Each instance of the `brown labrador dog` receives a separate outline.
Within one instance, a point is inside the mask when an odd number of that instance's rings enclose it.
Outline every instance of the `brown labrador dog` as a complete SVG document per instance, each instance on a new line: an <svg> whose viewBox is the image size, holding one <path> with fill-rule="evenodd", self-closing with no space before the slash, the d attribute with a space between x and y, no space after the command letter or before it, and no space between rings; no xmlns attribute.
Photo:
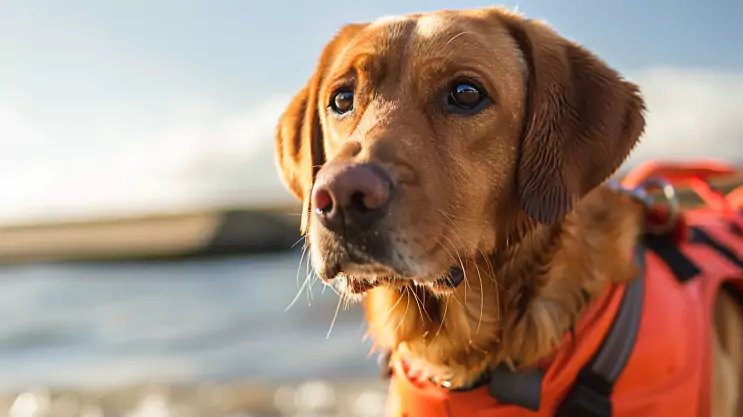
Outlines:
<svg viewBox="0 0 743 417"><path fill-rule="evenodd" d="M443 380L453 388L470 385L486 370L501 362L520 369L533 367L556 351L572 324L610 283L628 282L637 274L632 251L641 229L642 209L603 184L636 146L644 128L644 104L639 90L585 48L561 37L546 25L497 8L410 15L345 26L324 49L315 73L282 115L277 138L278 161L285 184L304 204L302 223L316 273L350 299L363 299L369 327L377 347L405 356L417 378ZM743 322L738 305L722 295L718 302L714 356L713 401L714 416L741 415L737 402L743 358Z"/></svg>

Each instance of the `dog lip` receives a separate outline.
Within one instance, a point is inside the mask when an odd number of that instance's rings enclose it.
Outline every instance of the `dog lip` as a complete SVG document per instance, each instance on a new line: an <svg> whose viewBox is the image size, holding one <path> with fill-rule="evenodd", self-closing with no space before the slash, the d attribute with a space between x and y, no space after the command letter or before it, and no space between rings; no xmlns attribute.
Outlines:
<svg viewBox="0 0 743 417"><path fill-rule="evenodd" d="M363 294L379 285L381 283L378 281L371 281L363 279L358 279L346 278L346 283L348 291L353 294Z"/></svg>
<svg viewBox="0 0 743 417"><path fill-rule="evenodd" d="M361 277L343 274L339 275L337 282L348 295L364 295L370 290L381 285L386 285L399 287L410 286L417 286L427 288L435 293L445 294L457 288L464 280L464 270L460 267L454 266L443 276L435 281L421 282L401 277L394 277L386 276L370 278Z"/></svg>
<svg viewBox="0 0 743 417"><path fill-rule="evenodd" d="M458 266L452 266L446 275L438 279L434 282L434 285L439 286L443 286L452 289L457 288L464 280L464 272L462 268Z"/></svg>
<svg viewBox="0 0 743 417"><path fill-rule="evenodd" d="M396 282L400 282L398 278L391 278L385 277L370 279L349 276L341 274L336 280L336 281L346 293L354 295L361 295L378 286L384 284L390 285Z"/></svg>

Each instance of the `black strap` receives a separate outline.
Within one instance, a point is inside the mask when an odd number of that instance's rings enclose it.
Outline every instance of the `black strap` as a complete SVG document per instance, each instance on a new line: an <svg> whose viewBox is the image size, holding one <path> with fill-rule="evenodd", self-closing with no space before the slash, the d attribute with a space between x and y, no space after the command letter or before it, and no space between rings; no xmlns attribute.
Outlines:
<svg viewBox="0 0 743 417"><path fill-rule="evenodd" d="M635 257L640 269L639 276L629 283L623 296L620 307L608 333L595 355L580 371L573 386L561 403L556 413L556 417L608 417L612 415L612 407L611 396L614 384L624 369L634 348L641 319L644 290L645 253L642 245L637 245Z"/></svg>
<svg viewBox="0 0 743 417"><path fill-rule="evenodd" d="M687 282L702 272L681 250L673 238L667 235L658 235L648 234L644 236L644 241L648 249L654 252L667 266L680 282Z"/></svg>
<svg viewBox="0 0 743 417"><path fill-rule="evenodd" d="M533 411L538 411L541 403L541 390L544 373L541 369L537 369L528 371L514 372L502 365L495 369L488 375L489 379L488 381L489 395L503 404L514 404Z"/></svg>
<svg viewBox="0 0 743 417"><path fill-rule="evenodd" d="M690 227L690 240L695 243L705 244L713 249L729 261L739 267L743 269L743 260L739 257L727 246L715 240L700 228L698 227Z"/></svg>
<svg viewBox="0 0 743 417"><path fill-rule="evenodd" d="M646 235L644 239L648 248L654 252L664 262L679 281L686 282L699 275L701 272L700 268L683 253L678 245L671 237L667 236ZM697 244L703 244L711 248L732 263L743 269L743 260L732 251L729 247L714 239L702 229L696 226L689 227L690 241ZM730 232L736 236L743 237L743 231L736 223L730 223Z"/></svg>

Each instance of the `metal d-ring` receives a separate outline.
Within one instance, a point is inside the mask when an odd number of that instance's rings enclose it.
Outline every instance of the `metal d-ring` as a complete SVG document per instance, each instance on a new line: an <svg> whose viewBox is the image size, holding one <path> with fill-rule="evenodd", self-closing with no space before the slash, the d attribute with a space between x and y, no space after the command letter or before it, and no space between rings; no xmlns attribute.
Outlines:
<svg viewBox="0 0 743 417"><path fill-rule="evenodd" d="M646 209L650 206L651 200L646 192L642 186L632 189L625 188L615 179L611 179L606 183L618 193L626 196L633 200L638 202Z"/></svg>
<svg viewBox="0 0 743 417"><path fill-rule="evenodd" d="M618 181L613 179L608 182L609 186L621 194L625 195L641 204L646 211L651 209L655 203L650 191L655 190L661 190L666 204L668 208L668 216L665 222L659 225L647 223L646 230L650 233L658 235L665 234L671 231L677 222L680 212L680 204L675 187L669 182L661 178L652 178L640 184L638 187L631 189L623 188Z"/></svg>
<svg viewBox="0 0 743 417"><path fill-rule="evenodd" d="M660 178L652 178L642 183L640 188L644 198L646 209L649 209L653 203L652 199L648 191L655 189L661 190L664 198L664 202L668 209L668 216L665 222L658 225L650 223L646 225L648 232L657 235L665 234L671 231L676 224L681 211L681 207L676 189L670 182Z"/></svg>

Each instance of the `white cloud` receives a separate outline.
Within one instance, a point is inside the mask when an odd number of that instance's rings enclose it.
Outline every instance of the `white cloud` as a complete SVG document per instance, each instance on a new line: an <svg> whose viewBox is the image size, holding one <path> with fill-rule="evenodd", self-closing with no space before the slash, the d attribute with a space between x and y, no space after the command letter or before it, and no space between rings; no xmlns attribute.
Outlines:
<svg viewBox="0 0 743 417"><path fill-rule="evenodd" d="M117 113L110 123L103 115L91 116L91 136L74 142L90 144L74 150L59 137L86 136L76 124L72 131L58 132L44 129L45 125L0 100L0 221L23 219L145 212L214 204L294 202L279 181L274 162L274 131L280 114L288 102L290 95L275 95L256 107L245 109L231 109L216 101L195 98L172 100L159 108L148 103L149 114ZM646 135L628 164L659 157L683 158L696 157L714 157L743 163L743 74L708 70L665 68L653 68L630 74L642 86L649 108ZM155 120L147 126L137 129L136 120Z"/></svg>
<svg viewBox="0 0 743 417"><path fill-rule="evenodd" d="M641 86L648 108L646 131L641 143L628 162L629 166L652 158L670 158L687 159L700 157L717 158L743 165L743 73L726 72L712 70L659 67L637 72L632 78Z"/></svg>
<svg viewBox="0 0 743 417"><path fill-rule="evenodd" d="M27 117L9 106L0 105L0 221L104 215L179 209L214 204L291 202L291 198L281 185L275 170L273 155L274 130L280 114L288 102L288 97L275 96L253 109L230 111L208 100L188 100L155 116L163 119L152 132L117 139L117 132L110 132L111 141L99 140L109 146L92 143L73 152L62 141L54 141L54 134L38 127Z"/></svg>

